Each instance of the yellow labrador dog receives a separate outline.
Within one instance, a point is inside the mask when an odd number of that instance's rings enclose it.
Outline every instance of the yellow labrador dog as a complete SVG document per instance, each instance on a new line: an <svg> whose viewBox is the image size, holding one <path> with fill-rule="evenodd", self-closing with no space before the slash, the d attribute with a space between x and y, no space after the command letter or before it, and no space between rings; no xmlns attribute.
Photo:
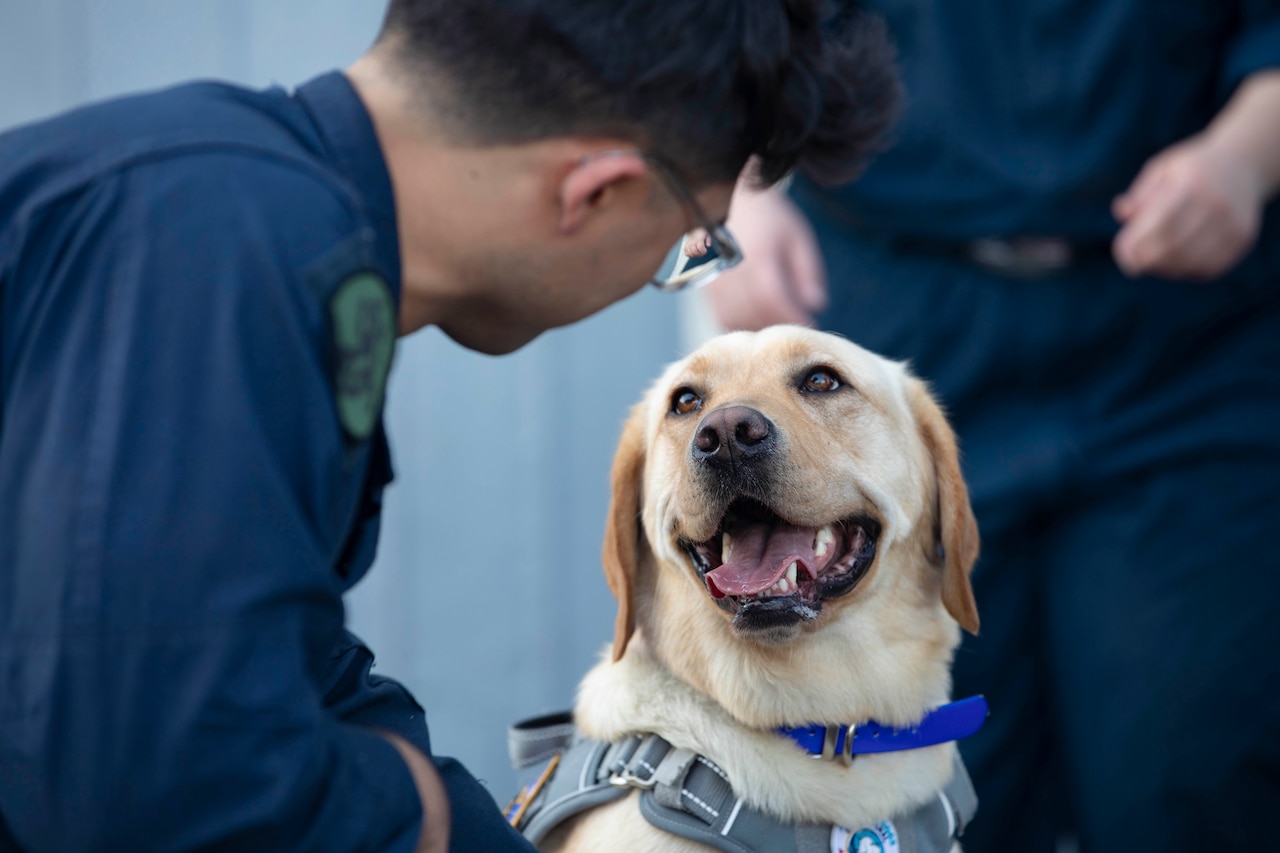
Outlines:
<svg viewBox="0 0 1280 853"><path fill-rule="evenodd" d="M719 807L692 797L723 825L729 805L784 822L855 828L880 825L937 799L957 769L954 742L837 759L853 735L823 745L827 760L813 757L783 732L789 727L874 721L879 731L911 728L950 698L949 667L962 627L976 633L979 621L968 576L978 553L978 533L960 471L953 434L928 390L904 365L886 360L834 335L784 326L716 338L667 370L632 412L616 455L603 559L608 582L619 603L613 649L581 684L573 719L583 736L612 743L637 733L656 733L693 761L713 768L733 790ZM540 842L543 849L562 851L704 851L712 848L657 827L643 815L636 790L566 820ZM897 849L895 840L878 837L869 849Z"/></svg>

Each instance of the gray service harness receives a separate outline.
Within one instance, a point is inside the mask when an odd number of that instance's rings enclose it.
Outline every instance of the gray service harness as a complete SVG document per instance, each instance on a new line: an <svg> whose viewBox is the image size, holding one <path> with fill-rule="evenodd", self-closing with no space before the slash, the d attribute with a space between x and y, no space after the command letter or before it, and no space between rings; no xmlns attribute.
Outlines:
<svg viewBox="0 0 1280 853"><path fill-rule="evenodd" d="M727 774L708 758L685 748L677 748L656 734L634 734L611 744L586 738L577 731L569 711L519 722L508 731L511 760L520 776L521 791L504 812L509 822L536 846L555 826L584 811L616 800L638 788L640 812L651 825L725 853L832 853L834 834L842 829L827 824L787 824L746 804L734 793ZM958 754L953 777L936 798L903 816L848 834L847 850L856 851L864 834L874 842L865 849L918 853L947 853L976 812L977 798Z"/></svg>

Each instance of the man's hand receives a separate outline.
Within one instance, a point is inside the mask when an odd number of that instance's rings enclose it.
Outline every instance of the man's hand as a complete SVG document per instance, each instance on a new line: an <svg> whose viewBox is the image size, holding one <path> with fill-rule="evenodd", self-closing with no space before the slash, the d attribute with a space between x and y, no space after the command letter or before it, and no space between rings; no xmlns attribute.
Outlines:
<svg viewBox="0 0 1280 853"><path fill-rule="evenodd" d="M1124 225L1113 242L1114 260L1128 276L1152 274L1173 278L1210 280L1225 274L1247 254L1258 237L1264 203L1262 180L1251 166L1215 145L1211 138L1201 135L1169 147L1149 160L1127 192L1113 201L1113 214Z"/></svg>
<svg viewBox="0 0 1280 853"><path fill-rule="evenodd" d="M445 787L434 765L418 750L401 737L385 731L377 732L392 744L400 754L411 772L422 803L424 816L422 830L415 849L416 853L448 853L450 826L450 808Z"/></svg>
<svg viewBox="0 0 1280 853"><path fill-rule="evenodd" d="M739 266L726 272L706 287L707 299L718 322L727 329L754 330L781 323L813 325L815 313L826 307L827 294L826 274L816 239L807 220L782 189L754 190L739 182L730 208L727 225L742 247L744 257Z"/></svg>
<svg viewBox="0 0 1280 853"><path fill-rule="evenodd" d="M1264 206L1280 187L1280 71L1270 70L1256 73L1245 79L1205 131L1162 151L1149 160L1129 189L1113 202L1113 213L1123 225L1113 244L1113 254L1120 268L1130 276L1154 274L1175 278L1212 279L1227 273L1249 252L1257 238Z"/></svg>

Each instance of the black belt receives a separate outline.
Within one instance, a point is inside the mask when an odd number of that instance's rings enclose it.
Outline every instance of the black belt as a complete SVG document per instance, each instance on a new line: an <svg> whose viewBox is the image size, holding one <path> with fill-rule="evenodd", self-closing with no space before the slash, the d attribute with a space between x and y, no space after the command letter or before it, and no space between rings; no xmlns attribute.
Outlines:
<svg viewBox="0 0 1280 853"><path fill-rule="evenodd" d="M880 242L899 252L949 258L965 262L1006 277L1028 279L1047 277L1089 264L1111 261L1111 243L1107 241L1075 241L1053 237L986 238L969 241L953 241L915 237L895 236L882 238Z"/></svg>
<svg viewBox="0 0 1280 853"><path fill-rule="evenodd" d="M1112 252L1110 239L1088 238L1079 240L1050 236L1023 236L991 237L971 240L938 238L887 233L875 227L803 180L796 180L791 191L801 200L819 208L864 241L884 246L896 252L946 258L971 264L1009 278L1033 279L1047 277L1093 263L1110 262Z"/></svg>

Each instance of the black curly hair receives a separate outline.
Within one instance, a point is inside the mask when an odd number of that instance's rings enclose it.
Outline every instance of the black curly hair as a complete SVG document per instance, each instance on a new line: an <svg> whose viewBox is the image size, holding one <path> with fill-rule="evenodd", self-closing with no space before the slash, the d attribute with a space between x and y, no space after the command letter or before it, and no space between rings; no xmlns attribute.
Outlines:
<svg viewBox="0 0 1280 853"><path fill-rule="evenodd" d="M794 169L825 185L853 178L894 119L899 92L891 48L882 21L847 4L836 8L818 0L391 0L380 39L396 46L397 63L422 74L412 79L432 88L432 104L444 113L447 127L476 143L513 143L567 135L609 135L627 139L665 160L692 186L733 181L749 158L756 158L755 182L767 187Z"/></svg>

